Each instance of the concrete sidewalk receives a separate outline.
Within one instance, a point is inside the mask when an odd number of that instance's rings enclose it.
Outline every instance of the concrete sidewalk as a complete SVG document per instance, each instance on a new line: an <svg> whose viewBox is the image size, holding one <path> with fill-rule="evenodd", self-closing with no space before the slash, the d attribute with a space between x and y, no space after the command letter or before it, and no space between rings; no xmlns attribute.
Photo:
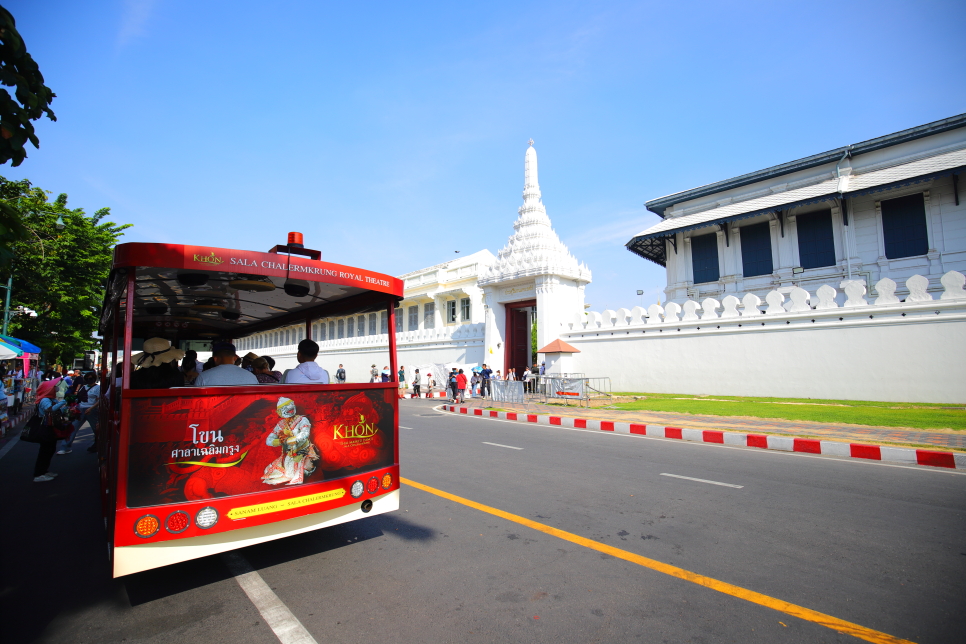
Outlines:
<svg viewBox="0 0 966 644"><path fill-rule="evenodd" d="M521 404L507 403L496 403L478 398L467 399L463 406L473 408L496 408L512 411L546 414L564 417L604 420L616 422L688 427L696 429L745 432L763 434L775 434L835 441L883 444L902 444L966 450L966 431L957 433L888 427L842 424L836 424L747 417L698 415L640 410L629 411L536 403Z"/></svg>

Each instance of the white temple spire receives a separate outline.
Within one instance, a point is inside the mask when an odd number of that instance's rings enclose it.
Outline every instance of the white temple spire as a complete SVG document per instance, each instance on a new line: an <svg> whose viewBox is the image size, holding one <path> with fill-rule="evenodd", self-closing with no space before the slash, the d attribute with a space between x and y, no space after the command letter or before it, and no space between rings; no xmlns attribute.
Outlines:
<svg viewBox="0 0 966 644"><path fill-rule="evenodd" d="M525 158L525 183L523 195L524 199L524 209L528 206L536 206L535 202L539 203L541 196L538 179L538 165L536 152L533 146L533 140L530 138L529 145L526 151Z"/></svg>
<svg viewBox="0 0 966 644"><path fill-rule="evenodd" d="M518 216L513 225L515 231L504 248L498 254L498 261L486 270L479 281L481 285L523 276L554 275L575 280L579 283L588 283L592 280L590 270L573 256L554 231L544 205L538 181L537 154L531 138L525 154L525 182L523 194L523 202L518 211Z"/></svg>

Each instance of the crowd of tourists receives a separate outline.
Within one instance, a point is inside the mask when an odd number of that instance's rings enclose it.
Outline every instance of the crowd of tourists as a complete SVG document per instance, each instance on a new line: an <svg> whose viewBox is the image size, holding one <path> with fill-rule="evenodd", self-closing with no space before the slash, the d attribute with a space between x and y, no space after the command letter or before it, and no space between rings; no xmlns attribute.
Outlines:
<svg viewBox="0 0 966 644"><path fill-rule="evenodd" d="M536 393L537 375L545 375L545 363L531 367L526 367L518 378L515 368L509 368L505 375L499 370L494 371L485 364L480 367L473 367L468 375L462 368L453 367L450 372L445 374L443 386L451 402L462 403L468 397L488 397L492 395L492 381L512 381L519 380L524 383L524 391L528 393ZM433 390L438 386L432 373L421 374L419 369L415 369L413 379L410 384L413 398L432 397ZM405 371L401 369L399 373L399 381L401 389L406 387Z"/></svg>

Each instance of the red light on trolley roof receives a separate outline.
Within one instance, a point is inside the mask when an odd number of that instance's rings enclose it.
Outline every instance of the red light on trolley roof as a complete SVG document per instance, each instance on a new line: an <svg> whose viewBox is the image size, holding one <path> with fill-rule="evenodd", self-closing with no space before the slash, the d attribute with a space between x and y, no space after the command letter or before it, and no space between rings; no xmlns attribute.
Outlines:
<svg viewBox="0 0 966 644"><path fill-rule="evenodd" d="M147 538L152 536L158 532L160 528L160 522L157 517L150 515L143 515L136 523L134 529L138 537Z"/></svg>
<svg viewBox="0 0 966 644"><path fill-rule="evenodd" d="M296 245L300 247L303 246L303 234L299 232L289 232L287 241L288 245Z"/></svg>

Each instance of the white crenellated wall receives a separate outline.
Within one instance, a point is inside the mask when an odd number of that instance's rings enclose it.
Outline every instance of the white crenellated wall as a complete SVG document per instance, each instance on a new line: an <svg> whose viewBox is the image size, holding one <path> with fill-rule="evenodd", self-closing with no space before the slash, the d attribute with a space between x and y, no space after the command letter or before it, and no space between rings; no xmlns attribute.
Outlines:
<svg viewBox="0 0 966 644"><path fill-rule="evenodd" d="M582 351L574 356L575 370L591 376L610 377L613 391L948 403L966 403L966 276L950 270L939 281L943 292L934 298L928 278L915 274L906 281L904 302L895 296L897 284L885 277L875 285L877 296L867 296L865 283L857 280L840 282L841 293L832 285L822 285L814 293L795 287L786 295L775 290L768 293L764 301L752 294L676 304L580 314L564 325L560 337Z"/></svg>

